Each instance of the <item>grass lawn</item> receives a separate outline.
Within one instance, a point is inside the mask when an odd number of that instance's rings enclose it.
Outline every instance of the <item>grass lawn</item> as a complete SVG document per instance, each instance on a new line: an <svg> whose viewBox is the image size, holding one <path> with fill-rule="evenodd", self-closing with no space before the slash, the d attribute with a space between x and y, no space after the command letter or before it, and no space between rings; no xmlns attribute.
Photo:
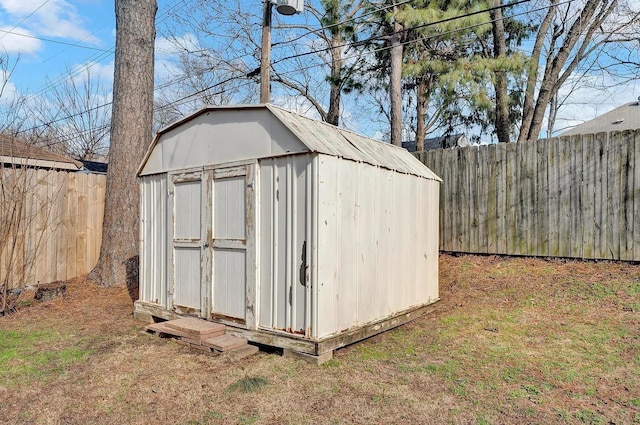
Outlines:
<svg viewBox="0 0 640 425"><path fill-rule="evenodd" d="M441 300L428 315L409 324L335 352L334 359L319 367L265 352L237 362L190 352L186 347L143 333L143 325L132 320L132 303L125 289L92 287L81 280L69 283L66 298L22 308L16 314L0 319L0 424L510 424L640 424L640 266L620 263L568 261L493 257L440 255Z"/></svg>

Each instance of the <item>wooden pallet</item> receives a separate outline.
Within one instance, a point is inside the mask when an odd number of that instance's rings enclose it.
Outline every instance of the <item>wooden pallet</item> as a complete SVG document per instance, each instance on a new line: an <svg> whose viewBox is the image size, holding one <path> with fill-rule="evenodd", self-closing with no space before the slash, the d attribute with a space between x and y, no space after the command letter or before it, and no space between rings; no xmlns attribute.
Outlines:
<svg viewBox="0 0 640 425"><path fill-rule="evenodd" d="M236 360L242 359L254 354L259 351L258 347L248 344L246 339L236 337L226 333L226 326L221 324L209 322L205 320L194 318L181 318L173 320L151 324L146 327L146 331L162 338L170 338L175 340L179 344L187 346L191 349L209 355L224 355L231 359Z"/></svg>

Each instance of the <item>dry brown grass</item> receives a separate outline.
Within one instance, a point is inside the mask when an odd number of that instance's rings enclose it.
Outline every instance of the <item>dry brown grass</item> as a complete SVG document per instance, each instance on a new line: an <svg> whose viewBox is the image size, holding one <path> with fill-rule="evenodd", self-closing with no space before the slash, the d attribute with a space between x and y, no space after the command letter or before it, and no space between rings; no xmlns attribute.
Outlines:
<svg viewBox="0 0 640 425"><path fill-rule="evenodd" d="M132 304L125 289L93 287L80 280L68 283L67 298L28 307L0 321L0 335L11 333L25 338L19 352L26 364L32 356L73 349L80 353L67 361L55 370L38 363L29 373L17 366L19 359L9 360L0 374L0 423L37 424L370 424L384 423L407 424L613 423L622 424L640 423L640 266L604 262L550 261L536 259L441 255L441 300L427 317L336 352L334 360L319 367L264 352L236 363L191 352L184 347L143 333L143 326L132 319ZM239 381L249 378L264 378L252 391L245 391ZM44 332L43 341L27 336Z"/></svg>

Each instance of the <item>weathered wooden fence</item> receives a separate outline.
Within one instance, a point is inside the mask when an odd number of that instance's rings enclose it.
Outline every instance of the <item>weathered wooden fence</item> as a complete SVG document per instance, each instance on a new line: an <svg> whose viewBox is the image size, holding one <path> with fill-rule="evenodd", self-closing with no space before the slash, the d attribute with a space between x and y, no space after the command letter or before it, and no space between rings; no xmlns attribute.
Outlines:
<svg viewBox="0 0 640 425"><path fill-rule="evenodd" d="M640 130L613 133L562 137L522 143L514 143L425 152L419 155L422 162L443 178L440 195L440 250L458 252L625 260L640 261Z"/></svg>
<svg viewBox="0 0 640 425"><path fill-rule="evenodd" d="M101 245L105 186L105 176L99 175L49 171L4 168L0 170L0 285L8 278L8 288L12 288L73 278L88 273L96 263Z"/></svg>

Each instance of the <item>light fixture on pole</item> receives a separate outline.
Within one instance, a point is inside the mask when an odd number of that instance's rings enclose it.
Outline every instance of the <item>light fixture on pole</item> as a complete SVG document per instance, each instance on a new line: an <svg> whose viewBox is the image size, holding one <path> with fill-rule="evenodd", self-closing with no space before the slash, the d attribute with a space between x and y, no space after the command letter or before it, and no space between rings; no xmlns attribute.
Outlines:
<svg viewBox="0 0 640 425"><path fill-rule="evenodd" d="M271 20L272 14L271 9L274 4L276 7L276 11L281 14L286 16L290 16L298 13L302 13L304 6L304 0L263 0L264 4L263 17L261 54L260 75L260 103L268 103L270 100L270 61L271 39Z"/></svg>

